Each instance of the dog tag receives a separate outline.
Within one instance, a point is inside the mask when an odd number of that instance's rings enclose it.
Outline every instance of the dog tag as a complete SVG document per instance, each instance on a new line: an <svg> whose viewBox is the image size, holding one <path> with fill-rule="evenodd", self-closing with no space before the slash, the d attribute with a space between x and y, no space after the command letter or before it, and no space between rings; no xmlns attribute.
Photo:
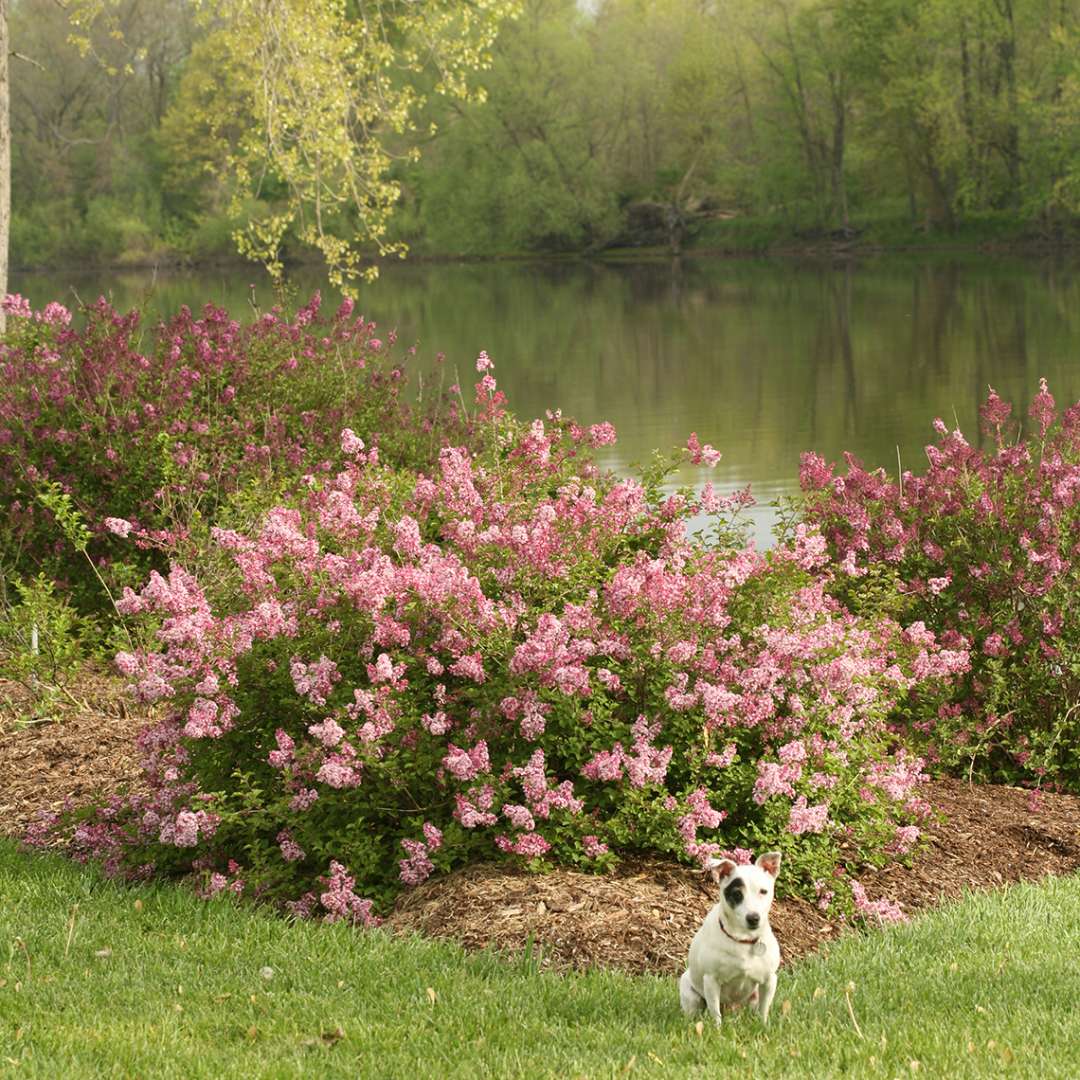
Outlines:
<svg viewBox="0 0 1080 1080"><path fill-rule="evenodd" d="M756 955L761 956L765 954L766 948L765 943L759 940L752 948L752 952Z"/></svg>

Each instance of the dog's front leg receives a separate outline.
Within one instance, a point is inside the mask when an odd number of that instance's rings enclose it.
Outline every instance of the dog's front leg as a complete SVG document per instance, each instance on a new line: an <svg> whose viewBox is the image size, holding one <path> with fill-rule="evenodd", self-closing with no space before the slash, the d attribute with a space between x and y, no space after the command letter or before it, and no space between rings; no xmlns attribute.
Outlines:
<svg viewBox="0 0 1080 1080"><path fill-rule="evenodd" d="M707 1007L717 1027L721 1026L722 1019L721 1012L720 987L715 978L711 974L705 973L702 979L702 986Z"/></svg>
<svg viewBox="0 0 1080 1080"><path fill-rule="evenodd" d="M761 985L759 989L758 1012L763 1024L767 1024L772 1001L775 994L777 983L777 976L773 972L769 977L767 982Z"/></svg>

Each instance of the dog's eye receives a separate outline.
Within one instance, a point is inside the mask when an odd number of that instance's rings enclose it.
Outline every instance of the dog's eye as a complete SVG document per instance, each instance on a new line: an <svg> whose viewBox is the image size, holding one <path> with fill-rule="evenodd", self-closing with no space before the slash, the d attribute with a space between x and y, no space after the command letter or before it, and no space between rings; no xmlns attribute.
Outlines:
<svg viewBox="0 0 1080 1080"><path fill-rule="evenodd" d="M762 895L767 895L768 891L768 890L763 888L759 890L761 896Z"/></svg>

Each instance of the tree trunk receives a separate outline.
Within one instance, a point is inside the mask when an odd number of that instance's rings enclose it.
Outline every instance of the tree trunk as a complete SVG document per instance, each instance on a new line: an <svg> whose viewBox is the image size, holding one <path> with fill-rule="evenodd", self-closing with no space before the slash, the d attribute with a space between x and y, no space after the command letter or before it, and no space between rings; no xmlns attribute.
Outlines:
<svg viewBox="0 0 1080 1080"><path fill-rule="evenodd" d="M966 141L965 154L967 173L970 178L975 178L976 199L980 208L982 208L982 190L983 186L981 174L976 178L975 141L975 126L971 82L971 67L966 20L961 19L960 26L961 69L962 81L962 115Z"/></svg>
<svg viewBox="0 0 1080 1080"><path fill-rule="evenodd" d="M930 209L932 222L936 225L943 225L947 231L952 232L955 227L955 216L953 206L953 194L938 164L933 146L928 144L923 148L925 169L933 197Z"/></svg>
<svg viewBox="0 0 1080 1080"><path fill-rule="evenodd" d="M795 108L796 118L804 146L808 168L819 198L824 194L824 163L821 159L823 154L819 155L819 147L811 125L807 94L804 84L801 64L791 28L787 9L784 7L784 22L788 49L792 62L794 85L794 90L789 90L789 95Z"/></svg>
<svg viewBox="0 0 1080 1080"><path fill-rule="evenodd" d="M10 47L8 28L8 14L9 0L0 0L0 298L8 294L8 264L10 225L10 186L11 176L9 55ZM0 334L6 329L6 315L0 307Z"/></svg>
<svg viewBox="0 0 1080 1080"><path fill-rule="evenodd" d="M916 191L916 185L915 170L906 149L903 156L907 197L910 223L914 226L918 221L918 199Z"/></svg>
<svg viewBox="0 0 1080 1080"><path fill-rule="evenodd" d="M1005 23L1006 35L998 42L997 51L1005 84L1008 118L1005 128L1003 149L1009 181L1008 203L1014 209L1019 207L1021 199L1021 173L1019 123L1018 117L1019 111L1018 93L1016 81L1016 63L1017 45L1012 0L998 0L998 9Z"/></svg>
<svg viewBox="0 0 1080 1080"><path fill-rule="evenodd" d="M736 48L732 50L732 56L738 77L738 95L742 100L748 140L752 149L755 145L755 132L753 116L748 86L740 50Z"/></svg>
<svg viewBox="0 0 1080 1080"><path fill-rule="evenodd" d="M830 83L833 111L833 131L831 153L831 183L834 214L839 214L842 228L846 230L850 227L844 167L846 147L846 102L842 76L830 74Z"/></svg>

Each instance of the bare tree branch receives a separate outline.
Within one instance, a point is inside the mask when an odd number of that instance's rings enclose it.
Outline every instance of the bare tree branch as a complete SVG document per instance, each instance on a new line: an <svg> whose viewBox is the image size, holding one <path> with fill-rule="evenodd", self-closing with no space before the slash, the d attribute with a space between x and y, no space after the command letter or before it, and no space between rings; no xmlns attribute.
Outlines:
<svg viewBox="0 0 1080 1080"><path fill-rule="evenodd" d="M10 54L10 56L16 59L21 60L35 67L45 73L47 70L44 65L30 57L13 50Z"/></svg>

